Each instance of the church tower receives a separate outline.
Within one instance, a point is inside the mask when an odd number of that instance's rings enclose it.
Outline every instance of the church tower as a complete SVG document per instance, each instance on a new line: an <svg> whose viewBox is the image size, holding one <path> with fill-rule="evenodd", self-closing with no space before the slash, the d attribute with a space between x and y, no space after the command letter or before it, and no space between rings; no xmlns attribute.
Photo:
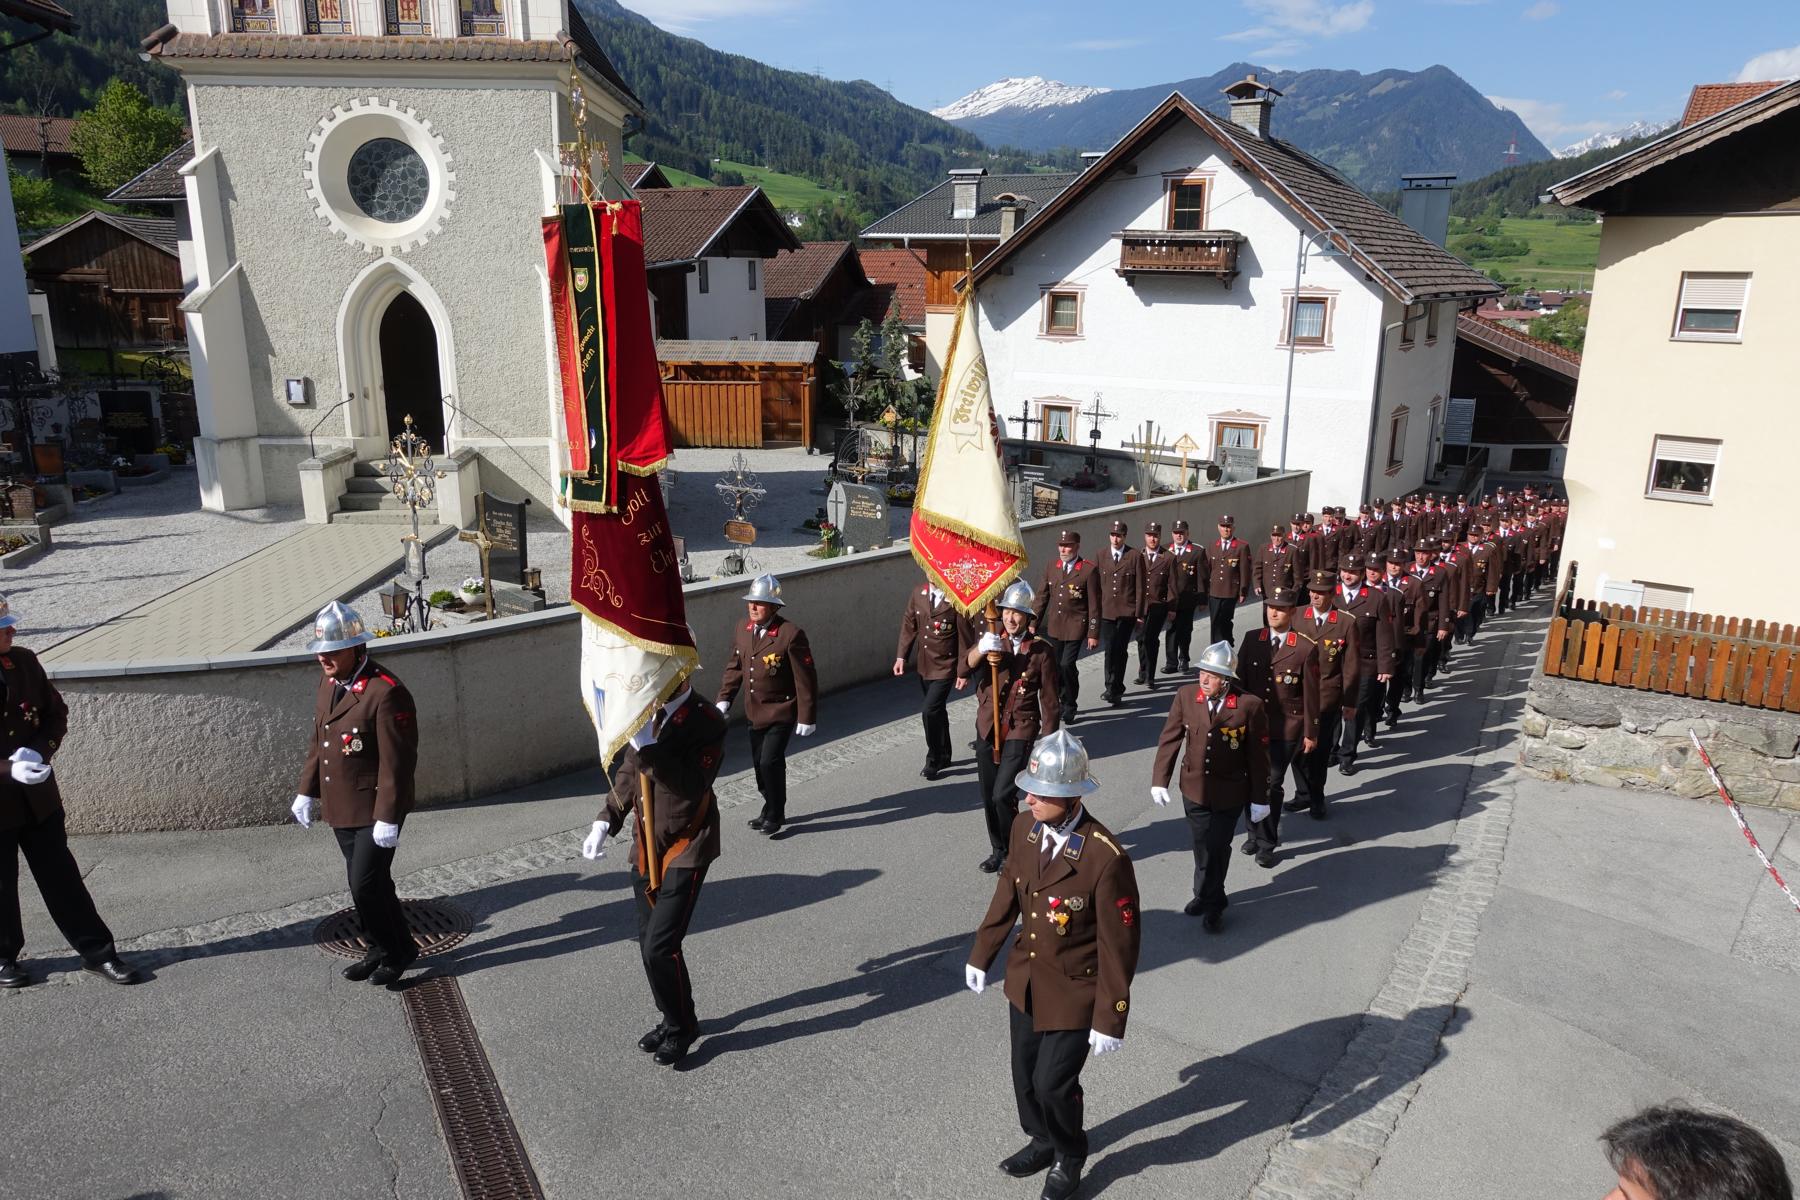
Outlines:
<svg viewBox="0 0 1800 1200"><path fill-rule="evenodd" d="M145 40L146 52L183 74L194 155L183 168L195 283L185 302L200 426L197 461L203 504L218 511L301 501L302 463L339 487L356 460L379 460L408 415L437 452L493 490L551 503L562 458L556 439L559 386L539 219L563 196L569 170L559 149L576 138L570 96L579 92L595 154L591 169L604 194L619 197L623 130L642 118L641 106L570 0L168 0L169 23Z"/></svg>

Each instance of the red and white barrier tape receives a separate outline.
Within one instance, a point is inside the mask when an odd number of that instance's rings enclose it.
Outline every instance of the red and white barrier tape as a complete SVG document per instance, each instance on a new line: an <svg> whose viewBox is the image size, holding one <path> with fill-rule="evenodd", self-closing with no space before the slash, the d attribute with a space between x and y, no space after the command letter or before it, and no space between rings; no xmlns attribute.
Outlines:
<svg viewBox="0 0 1800 1200"><path fill-rule="evenodd" d="M1730 812L1744 836L1765 868L1799 913L1800 900L1790 888L1763 849L1748 825L1738 804L1728 790L1696 732L1690 728L1690 737L1722 800Z"/></svg>

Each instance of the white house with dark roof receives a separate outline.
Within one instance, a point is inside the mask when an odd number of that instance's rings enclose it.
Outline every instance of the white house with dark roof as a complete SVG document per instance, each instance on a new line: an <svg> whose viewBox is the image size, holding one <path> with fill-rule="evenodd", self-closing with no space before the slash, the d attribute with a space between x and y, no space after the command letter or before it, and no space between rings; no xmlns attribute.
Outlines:
<svg viewBox="0 0 1800 1200"><path fill-rule="evenodd" d="M1170 445L1186 434L1210 455L1219 446L1254 446L1267 466L1285 465L1311 471L1314 507L1398 496L1426 484L1436 463L1456 341L1457 310L1500 288L1365 196L1335 170L1267 133L1272 93L1253 79L1233 87L1232 120L1218 119L1176 93L978 262L972 275L996 409L1015 435L1087 443L1079 412L1098 393L1117 418L1103 430L1106 444L1120 444L1150 419ZM1022 412L1035 424L1016 427Z"/></svg>

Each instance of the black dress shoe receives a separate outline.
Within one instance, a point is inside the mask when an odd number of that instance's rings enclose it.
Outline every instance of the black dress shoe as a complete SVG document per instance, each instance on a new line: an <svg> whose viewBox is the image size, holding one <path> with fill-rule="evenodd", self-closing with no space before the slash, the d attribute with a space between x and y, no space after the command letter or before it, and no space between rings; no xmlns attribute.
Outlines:
<svg viewBox="0 0 1800 1200"><path fill-rule="evenodd" d="M1084 1159L1059 1157L1054 1160L1046 1177L1041 1200L1072 1200L1078 1193Z"/></svg>
<svg viewBox="0 0 1800 1200"><path fill-rule="evenodd" d="M1322 803L1311 806L1309 811L1312 819L1317 820L1324 820L1327 816L1327 810L1325 804Z"/></svg>
<svg viewBox="0 0 1800 1200"><path fill-rule="evenodd" d="M1305 810L1310 807L1310 802L1306 800L1297 798L1286 802L1283 806L1284 811L1289 812L1297 812Z"/></svg>
<svg viewBox="0 0 1800 1200"><path fill-rule="evenodd" d="M416 949L409 955L401 959L387 958L369 975L369 980L374 986L385 987L390 986L399 980L407 969L415 963L419 956Z"/></svg>
<svg viewBox="0 0 1800 1200"><path fill-rule="evenodd" d="M941 768L935 763L928 762L920 771L920 775L927 780L935 780L938 776Z"/></svg>
<svg viewBox="0 0 1800 1200"><path fill-rule="evenodd" d="M761 832L765 830L767 819L765 816L760 815L751 819L747 823L748 827L756 831Z"/></svg>
<svg viewBox="0 0 1800 1200"><path fill-rule="evenodd" d="M1042 1171L1051 1165L1055 1158L1053 1147L1029 1144L1022 1149L999 1163L999 1169L1009 1176L1016 1178L1025 1178Z"/></svg>
<svg viewBox="0 0 1800 1200"><path fill-rule="evenodd" d="M1161 674L1166 675L1178 674L1181 669L1179 665L1171 662L1164 665L1161 670Z"/></svg>
<svg viewBox="0 0 1800 1200"><path fill-rule="evenodd" d="M1388 730L1392 730L1396 728L1398 723L1398 718L1397 714L1390 713L1387 717L1385 722L1385 726Z"/></svg>
<svg viewBox="0 0 1800 1200"><path fill-rule="evenodd" d="M1185 915L1192 916L1201 915L1203 911L1202 901L1198 897L1194 897L1185 905L1183 911Z"/></svg>
<svg viewBox="0 0 1800 1200"><path fill-rule="evenodd" d="M1248 855L1257 853L1258 848L1258 842L1253 838L1248 838L1240 847L1241 852Z"/></svg>
<svg viewBox="0 0 1800 1200"><path fill-rule="evenodd" d="M978 869L985 873L993 874L999 870L1002 861L999 855L991 854L978 865Z"/></svg>
<svg viewBox="0 0 1800 1200"><path fill-rule="evenodd" d="M642 1037L637 1044L640 1050L647 1053L653 1053L662 1043L673 1030L664 1022L660 1022Z"/></svg>
<svg viewBox="0 0 1800 1200"><path fill-rule="evenodd" d="M1133 681L1135 685L1145 685L1147 682L1147 675L1141 670L1136 676Z"/></svg>
<svg viewBox="0 0 1800 1200"><path fill-rule="evenodd" d="M675 1030L668 1033L654 1051L654 1060L658 1065L672 1066L684 1059L693 1043L699 1037L699 1030L696 1028L688 1031Z"/></svg>
<svg viewBox="0 0 1800 1200"><path fill-rule="evenodd" d="M138 972L125 964L116 956L95 964L88 964L83 968L88 972L94 974L114 984L127 985L138 983L141 978Z"/></svg>
<svg viewBox="0 0 1800 1200"><path fill-rule="evenodd" d="M13 959L0 959L0 988L9 989L16 989L28 986L31 981L29 976Z"/></svg>
<svg viewBox="0 0 1800 1200"><path fill-rule="evenodd" d="M383 954L377 949L372 949L360 960L343 968L341 972L343 978L353 982L359 982L367 979L381 964Z"/></svg>
<svg viewBox="0 0 1800 1200"><path fill-rule="evenodd" d="M761 831L771 837L777 834L783 827L784 823L781 819L769 818L762 821Z"/></svg>
<svg viewBox="0 0 1800 1200"><path fill-rule="evenodd" d="M1264 848L1258 850L1255 860L1258 866L1266 869L1274 867L1278 863L1278 858L1272 849Z"/></svg>
<svg viewBox="0 0 1800 1200"><path fill-rule="evenodd" d="M1216 911L1205 914L1201 925L1208 934L1215 934L1221 932L1223 922L1222 913Z"/></svg>

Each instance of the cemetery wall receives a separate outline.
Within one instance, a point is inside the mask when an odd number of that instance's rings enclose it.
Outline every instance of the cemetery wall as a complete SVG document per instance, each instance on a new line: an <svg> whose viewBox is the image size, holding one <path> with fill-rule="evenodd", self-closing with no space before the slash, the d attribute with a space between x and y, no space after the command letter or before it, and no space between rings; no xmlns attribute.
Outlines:
<svg viewBox="0 0 1800 1200"><path fill-rule="evenodd" d="M275 824L287 818L312 718L319 669L309 654L263 652L222 658L114 667L53 666L49 671L70 707L70 732L55 760L72 832L117 832ZM593 765L597 753L593 731L577 698L576 611L563 608L492 623L379 641L374 652L414 693L420 710L421 760L417 783L421 806L477 798ZM789 612L811 635L822 688L829 693L889 675L904 594L920 577L907 547L899 546L785 572L781 578ZM1298 473L1027 523L1024 530L1034 583L1054 555L1057 532L1076 528L1090 553L1105 544L1105 530L1115 517L1130 522L1134 546L1144 521L1188 519L1197 540L1209 538L1220 513L1231 512L1241 533L1263 528L1307 506L1310 475ZM690 586L685 597L705 665L696 684L709 697L718 687L720 661L733 625L743 619L741 576ZM742 745L733 739L729 768L742 767ZM834 733L828 709L820 734Z"/></svg>

